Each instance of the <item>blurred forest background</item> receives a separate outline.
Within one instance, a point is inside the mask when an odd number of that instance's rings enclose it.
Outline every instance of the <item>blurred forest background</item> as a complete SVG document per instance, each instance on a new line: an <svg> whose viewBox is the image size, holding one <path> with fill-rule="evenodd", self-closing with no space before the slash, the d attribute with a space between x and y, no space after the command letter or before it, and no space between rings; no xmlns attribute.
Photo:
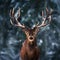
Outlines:
<svg viewBox="0 0 60 60"><path fill-rule="evenodd" d="M37 36L37 43L40 49L41 49L40 60L60 60L60 0L0 0L0 60L19 60L20 58L19 53L20 55L20 51L22 44L26 37L24 33L23 34L22 29L11 25L10 21L10 17L9 15L10 9L14 8L16 12L17 15L17 11L20 6L21 10L21 17L20 21L21 23L26 25L27 27L32 28L32 26L36 24L37 22L41 22L41 17L40 19L41 13L41 11L45 9L47 6L49 10L50 9L53 9L54 11L52 15L52 20L50 24L43 28L41 28Z"/></svg>

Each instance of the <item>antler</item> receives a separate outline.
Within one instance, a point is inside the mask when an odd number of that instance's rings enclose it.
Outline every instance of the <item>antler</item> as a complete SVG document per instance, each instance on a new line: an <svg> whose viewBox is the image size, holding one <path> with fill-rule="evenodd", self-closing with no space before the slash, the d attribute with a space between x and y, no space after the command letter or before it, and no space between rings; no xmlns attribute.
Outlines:
<svg viewBox="0 0 60 60"><path fill-rule="evenodd" d="M11 11L10 9L10 17L11 17L10 21L12 25L17 26L23 28L25 28L25 26L21 24L18 20L20 17L20 9L19 7L18 14L18 18L15 17L14 12L14 7ZM13 21L16 21L16 24L13 23Z"/></svg>
<svg viewBox="0 0 60 60"><path fill-rule="evenodd" d="M47 14L44 18L44 12L42 10L42 17L43 21L42 21L41 25L39 24L35 27L43 27L47 25L46 20L48 20L50 24L51 20L51 17L52 11L48 11L47 7L46 9L46 14Z"/></svg>

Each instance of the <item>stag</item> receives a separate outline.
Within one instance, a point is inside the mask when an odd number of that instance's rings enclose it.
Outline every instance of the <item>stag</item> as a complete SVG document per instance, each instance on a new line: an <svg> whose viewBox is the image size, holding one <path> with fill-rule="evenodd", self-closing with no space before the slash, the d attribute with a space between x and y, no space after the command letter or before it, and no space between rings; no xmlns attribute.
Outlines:
<svg viewBox="0 0 60 60"><path fill-rule="evenodd" d="M52 11L51 13L46 7L46 16L44 16L44 12L42 10L42 16L41 16L43 21L42 22L41 24L34 25L36 26L32 28L34 29L29 28L25 28L27 27L19 22L20 14L20 9L19 7L18 14L18 18L15 18L14 13L15 15L14 9L10 10L10 17L11 17L10 21L12 25L22 28L22 30L26 35L26 39L23 43L20 53L21 60L38 60L39 59L40 51L37 45L37 41L36 36L39 30L39 28L43 27L50 23L51 19L51 15ZM48 20L48 23L46 23L46 20ZM16 23L13 22L16 21Z"/></svg>

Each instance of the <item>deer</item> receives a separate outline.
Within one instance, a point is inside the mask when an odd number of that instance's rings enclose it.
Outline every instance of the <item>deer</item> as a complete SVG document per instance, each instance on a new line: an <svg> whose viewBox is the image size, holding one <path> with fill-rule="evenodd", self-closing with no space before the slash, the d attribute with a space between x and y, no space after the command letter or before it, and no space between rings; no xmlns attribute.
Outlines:
<svg viewBox="0 0 60 60"><path fill-rule="evenodd" d="M40 52L40 50L37 45L37 41L36 36L39 31L39 28L43 27L49 24L50 24L51 20L51 17L52 11L50 12L46 7L46 16L44 16L44 12L42 10L42 17L41 15L42 19L42 23L41 24L37 24L32 28L34 29L28 28L23 24L22 25L19 21L21 13L20 12L21 9L19 7L18 12L18 18L15 18L14 13L15 15L14 9L14 7L11 11L10 9L10 23L15 26L22 28L22 30L25 34L26 35L26 39L23 43L21 48L20 53L21 60L39 60ZM46 23L46 20L48 20L48 23ZM16 23L13 22L16 21Z"/></svg>

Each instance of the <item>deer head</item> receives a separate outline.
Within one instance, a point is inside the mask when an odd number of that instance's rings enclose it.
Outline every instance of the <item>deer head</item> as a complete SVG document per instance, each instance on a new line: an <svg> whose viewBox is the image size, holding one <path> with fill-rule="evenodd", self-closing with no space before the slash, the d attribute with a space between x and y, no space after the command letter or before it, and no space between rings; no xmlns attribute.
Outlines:
<svg viewBox="0 0 60 60"><path fill-rule="evenodd" d="M46 20L48 20L48 25L50 23L51 19L51 15L52 11L48 11L47 7L46 10L46 16L44 16L44 12L42 10L42 16L41 16L43 21L42 22L41 24L34 25L36 26L32 29L28 28L27 29L25 25L23 25L19 22L20 14L20 9L19 7L18 14L18 18L15 18L14 13L14 7L11 11L10 9L10 17L11 17L10 21L12 25L17 26L22 28L26 35L27 41L28 39L28 43L32 44L37 41L35 41L36 39L36 35L39 30L40 27L43 27L47 25ZM16 21L16 23L13 22Z"/></svg>

